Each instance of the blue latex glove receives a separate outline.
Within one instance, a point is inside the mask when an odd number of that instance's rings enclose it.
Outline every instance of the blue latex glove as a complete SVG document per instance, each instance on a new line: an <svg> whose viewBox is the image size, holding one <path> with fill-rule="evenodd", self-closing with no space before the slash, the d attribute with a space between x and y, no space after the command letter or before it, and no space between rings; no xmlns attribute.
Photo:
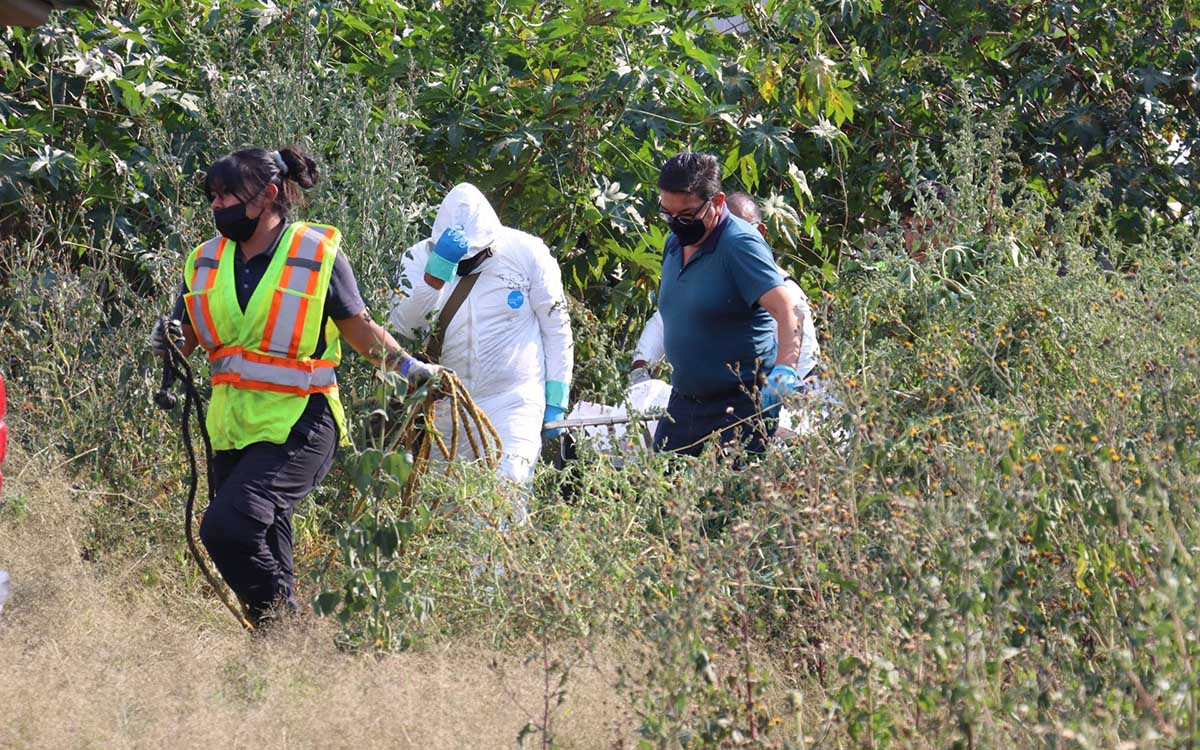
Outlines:
<svg viewBox="0 0 1200 750"><path fill-rule="evenodd" d="M438 240L425 267L425 272L434 277L448 283L453 280L456 274L458 264L470 249L463 227L459 225L454 225L446 229Z"/></svg>
<svg viewBox="0 0 1200 750"><path fill-rule="evenodd" d="M565 408L547 404L545 411L543 421L544 423L562 420L565 416ZM554 429L548 429L543 431L542 436L548 439L560 436L565 430L564 428L558 428Z"/></svg>
<svg viewBox="0 0 1200 750"><path fill-rule="evenodd" d="M801 387L800 379L794 368L784 365L776 365L767 377L767 381L761 392L762 408L763 412L771 416L778 416L779 406L785 397L794 393Z"/></svg>

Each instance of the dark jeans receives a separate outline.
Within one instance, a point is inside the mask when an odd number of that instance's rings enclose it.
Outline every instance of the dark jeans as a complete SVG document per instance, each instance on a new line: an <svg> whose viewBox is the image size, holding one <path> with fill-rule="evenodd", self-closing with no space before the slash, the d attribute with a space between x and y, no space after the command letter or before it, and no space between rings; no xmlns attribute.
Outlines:
<svg viewBox="0 0 1200 750"><path fill-rule="evenodd" d="M764 453L768 441L775 431L776 422L755 416L759 409L756 398L740 389L702 398L688 396L676 390L672 391L667 409L669 418L659 420L654 440L654 450L659 451L671 451L696 457L702 452L708 439L717 438L723 446L741 441L747 451L755 453Z"/></svg>
<svg viewBox="0 0 1200 750"><path fill-rule="evenodd" d="M325 476L331 467L338 440L337 425L328 408L309 410L293 429L284 444L257 442L238 450L214 451L211 477L216 494L202 520L199 536L226 583L248 607L251 621L256 623L277 603L296 608L293 557L292 519L296 506Z"/></svg>

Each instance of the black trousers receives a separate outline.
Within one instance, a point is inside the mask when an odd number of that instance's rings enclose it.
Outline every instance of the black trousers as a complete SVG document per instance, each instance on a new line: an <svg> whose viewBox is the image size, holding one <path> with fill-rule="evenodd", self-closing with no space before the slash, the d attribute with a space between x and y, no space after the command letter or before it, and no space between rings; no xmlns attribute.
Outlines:
<svg viewBox="0 0 1200 750"><path fill-rule="evenodd" d="M215 495L201 522L200 537L218 570L233 591L247 605L251 622L257 622L274 606L283 605L296 609L293 557L292 519L297 504L325 477L331 467L338 440L337 426L328 407L308 410L283 444L258 442L237 450L214 451L212 477Z"/></svg>
<svg viewBox="0 0 1200 750"><path fill-rule="evenodd" d="M765 420L755 415L759 410L757 399L740 389L701 398L691 397L673 389L666 409L670 419L659 419L654 440L654 450L669 451L694 456L700 455L709 439L717 439L724 445L741 442L749 452L758 453L765 452L767 442L774 433L778 420Z"/></svg>

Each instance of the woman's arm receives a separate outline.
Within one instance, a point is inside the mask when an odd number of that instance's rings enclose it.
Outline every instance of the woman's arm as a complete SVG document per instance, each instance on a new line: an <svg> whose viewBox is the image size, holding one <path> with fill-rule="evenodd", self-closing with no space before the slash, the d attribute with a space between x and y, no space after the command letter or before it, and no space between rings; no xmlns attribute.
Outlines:
<svg viewBox="0 0 1200 750"><path fill-rule="evenodd" d="M368 311L364 310L356 316L334 321L341 335L354 350L374 364L389 370L400 370L403 363L411 357L386 330L373 320Z"/></svg>
<svg viewBox="0 0 1200 750"><path fill-rule="evenodd" d="M181 284L175 300L170 319L179 321L184 338L184 345L181 350L184 356L189 356L199 344L194 328L190 325L190 317L187 312L185 302L185 296L189 291L187 284Z"/></svg>
<svg viewBox="0 0 1200 750"><path fill-rule="evenodd" d="M192 326L187 322L181 322L181 328L184 338L184 345L181 351L185 357L189 356L198 346L198 339Z"/></svg>

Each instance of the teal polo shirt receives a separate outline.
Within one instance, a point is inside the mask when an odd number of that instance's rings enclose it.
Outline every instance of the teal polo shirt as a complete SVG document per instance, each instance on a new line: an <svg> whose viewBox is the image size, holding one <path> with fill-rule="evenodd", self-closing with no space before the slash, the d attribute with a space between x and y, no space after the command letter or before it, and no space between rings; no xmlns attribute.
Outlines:
<svg viewBox="0 0 1200 750"><path fill-rule="evenodd" d="M755 228L724 209L718 224L685 267L682 249L672 233L665 243L658 301L663 322L666 357L672 367L672 388L689 397L702 398L730 392L756 382L758 372L768 372L774 365L777 347L772 316L756 302L764 293L785 283L764 240Z"/></svg>

